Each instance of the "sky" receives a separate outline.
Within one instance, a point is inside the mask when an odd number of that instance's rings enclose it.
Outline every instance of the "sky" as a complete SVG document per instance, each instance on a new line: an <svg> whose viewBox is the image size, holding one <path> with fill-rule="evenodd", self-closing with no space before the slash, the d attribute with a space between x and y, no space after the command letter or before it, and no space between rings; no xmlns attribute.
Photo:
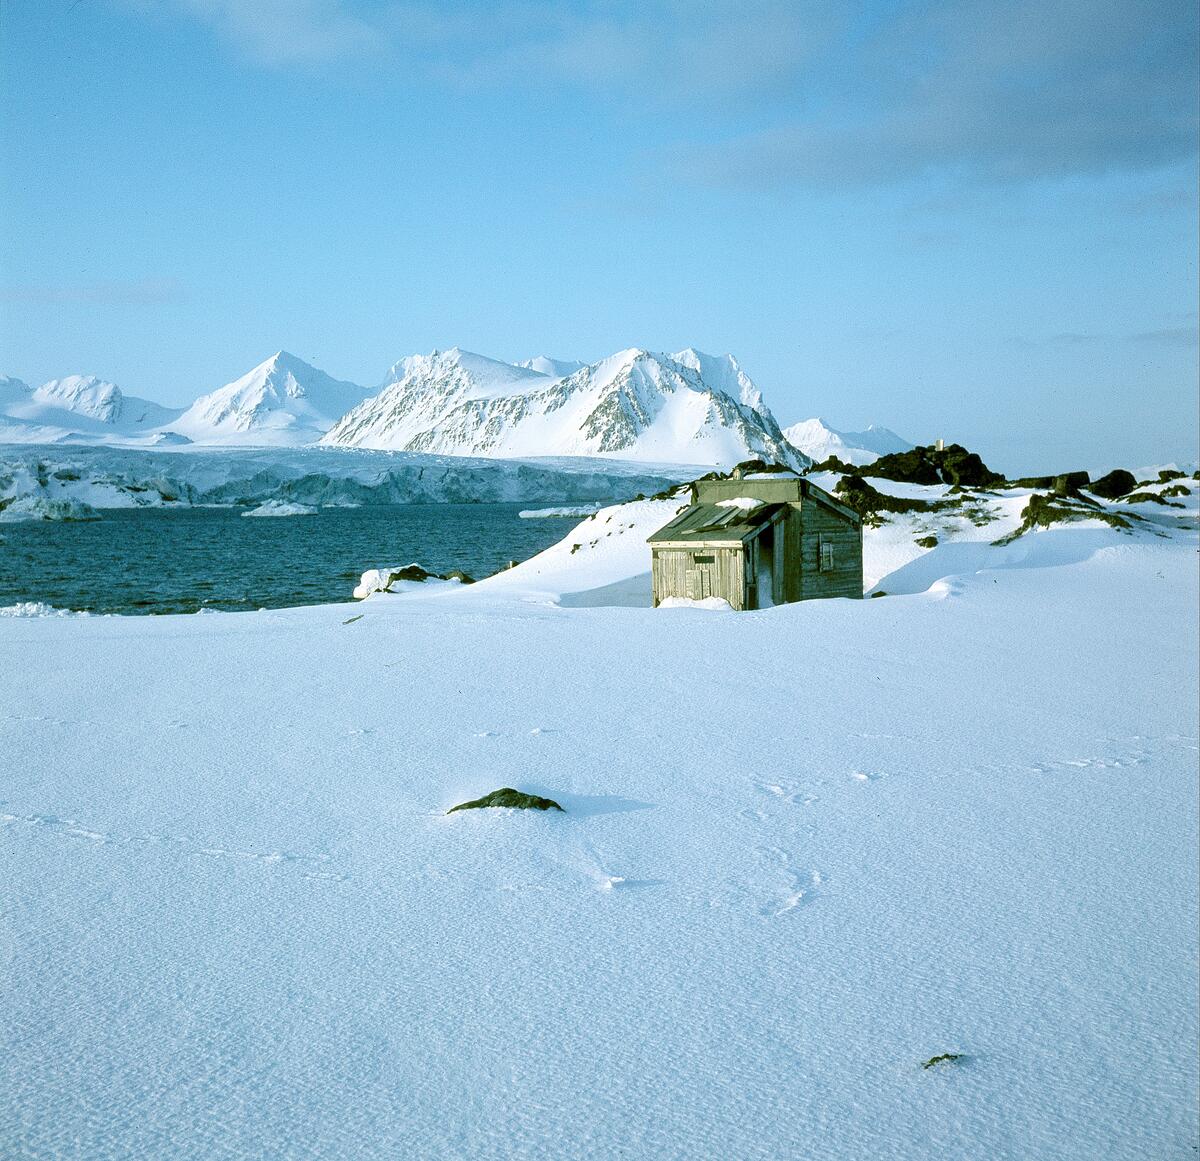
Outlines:
<svg viewBox="0 0 1200 1161"><path fill-rule="evenodd" d="M914 441L958 440L1010 473L1155 463L1197 457L1197 11L1193 0L964 0L849 4L797 0L432 3L352 0L0 0L4 101L0 215L0 371L35 383L72 372L102 375L131 393L179 405L238 376L282 347L340 378L375 386L402 355L457 346L513 361L540 354L591 361L629 346L735 354L783 425L818 414L842 430L879 422Z"/></svg>

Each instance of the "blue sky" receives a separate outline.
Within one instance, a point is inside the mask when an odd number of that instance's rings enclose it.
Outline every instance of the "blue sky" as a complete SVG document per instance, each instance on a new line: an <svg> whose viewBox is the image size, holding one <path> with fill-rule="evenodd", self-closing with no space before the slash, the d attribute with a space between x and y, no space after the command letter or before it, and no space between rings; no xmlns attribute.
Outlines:
<svg viewBox="0 0 1200 1161"><path fill-rule="evenodd" d="M844 429L880 422L915 440L958 439L1012 472L1197 456L1197 18L1194 2L966 0L950 3L674 2L432 4L341 0L8 0L3 4L4 138L0 370L32 381L85 370L167 403L181 403L234 377L282 346L337 376L373 385L401 355L455 345L514 360L540 353L591 360L628 346L735 353L783 423L818 414Z"/></svg>

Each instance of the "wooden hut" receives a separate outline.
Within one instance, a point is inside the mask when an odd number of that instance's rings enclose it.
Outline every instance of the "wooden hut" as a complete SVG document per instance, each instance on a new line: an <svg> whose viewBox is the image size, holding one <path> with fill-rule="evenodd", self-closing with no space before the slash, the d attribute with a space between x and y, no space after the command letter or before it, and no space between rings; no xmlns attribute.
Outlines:
<svg viewBox="0 0 1200 1161"><path fill-rule="evenodd" d="M691 504L648 540L651 547L654 605L672 597L695 599L722 597L736 610L758 609L800 600L830 597L863 597L862 523L857 513L808 480L792 473L748 473L695 482L691 487Z"/></svg>

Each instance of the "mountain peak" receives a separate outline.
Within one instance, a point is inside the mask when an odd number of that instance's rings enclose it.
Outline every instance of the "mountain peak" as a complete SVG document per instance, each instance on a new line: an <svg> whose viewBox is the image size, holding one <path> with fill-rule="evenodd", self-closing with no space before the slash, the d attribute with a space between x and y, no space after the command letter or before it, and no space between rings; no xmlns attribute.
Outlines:
<svg viewBox="0 0 1200 1161"><path fill-rule="evenodd" d="M676 356L631 346L591 365L559 365L543 356L518 364L506 364L458 350L410 357L394 365L386 387L341 419L322 440L325 445L499 457L556 456L604 456L646 462L730 465L757 456L801 467L809 462L789 445L752 384L730 356L714 358L692 350Z"/></svg>
<svg viewBox="0 0 1200 1161"><path fill-rule="evenodd" d="M35 400L91 417L105 423L115 422L121 412L122 392L115 384L93 375L71 375L63 378L50 380L40 386L33 394Z"/></svg>
<svg viewBox="0 0 1200 1161"><path fill-rule="evenodd" d="M354 383L336 380L304 360L281 349L241 377L194 401L172 427L196 442L238 445L301 445L316 441L337 419L362 401L367 391Z"/></svg>
<svg viewBox="0 0 1200 1161"><path fill-rule="evenodd" d="M871 423L863 432L838 431L821 418L815 417L784 428L783 434L791 444L819 463L834 455L845 463L864 465L871 463L881 455L908 450L913 446L889 429Z"/></svg>

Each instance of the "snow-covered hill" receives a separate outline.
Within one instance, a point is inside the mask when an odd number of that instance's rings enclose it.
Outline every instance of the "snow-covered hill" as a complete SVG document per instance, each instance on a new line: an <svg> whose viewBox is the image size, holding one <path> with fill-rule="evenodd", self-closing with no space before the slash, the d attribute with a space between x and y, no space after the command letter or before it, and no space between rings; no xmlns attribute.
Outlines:
<svg viewBox="0 0 1200 1161"><path fill-rule="evenodd" d="M343 415L362 401L367 393L363 387L335 379L293 355L281 350L240 378L196 400L170 427L198 444L301 446L315 442Z"/></svg>
<svg viewBox="0 0 1200 1161"><path fill-rule="evenodd" d="M872 424L865 431L855 432L840 431L830 427L822 418L813 418L785 428L782 432L789 442L819 464L831 456L837 456L842 462L857 465L864 465L874 462L879 456L908 450L914 446L889 429Z"/></svg>
<svg viewBox="0 0 1200 1161"><path fill-rule="evenodd" d="M169 409L149 400L126 395L115 384L94 376L72 375L51 380L34 390L20 380L8 377L0 378L0 440L7 442L106 442L140 436L170 423L181 414L180 409Z"/></svg>
<svg viewBox="0 0 1200 1161"><path fill-rule="evenodd" d="M30 616L37 606L0 611L0 737L4 751L0 859L6 893L0 999L0 1153L30 1157L556 1158L945 1159L1124 1161L1195 1156L1197 1069L1197 537L1067 522L1002 545L951 538L881 578L886 599L812 601L750 613L591 607L648 568L647 531L669 517L670 502L646 501L599 513L548 553L486 582L337 606L169 617ZM565 811L445 810L505 785L553 798ZM876 531L911 541L925 529L904 513ZM1012 524L1005 510L980 536Z"/></svg>
<svg viewBox="0 0 1200 1161"><path fill-rule="evenodd" d="M390 384L342 418L322 440L325 445L487 456L608 456L645 462L729 465L756 455L802 467L808 462L789 445L756 388L731 356L716 358L691 350L672 355L629 349L561 377L454 349L403 360L393 368Z"/></svg>

